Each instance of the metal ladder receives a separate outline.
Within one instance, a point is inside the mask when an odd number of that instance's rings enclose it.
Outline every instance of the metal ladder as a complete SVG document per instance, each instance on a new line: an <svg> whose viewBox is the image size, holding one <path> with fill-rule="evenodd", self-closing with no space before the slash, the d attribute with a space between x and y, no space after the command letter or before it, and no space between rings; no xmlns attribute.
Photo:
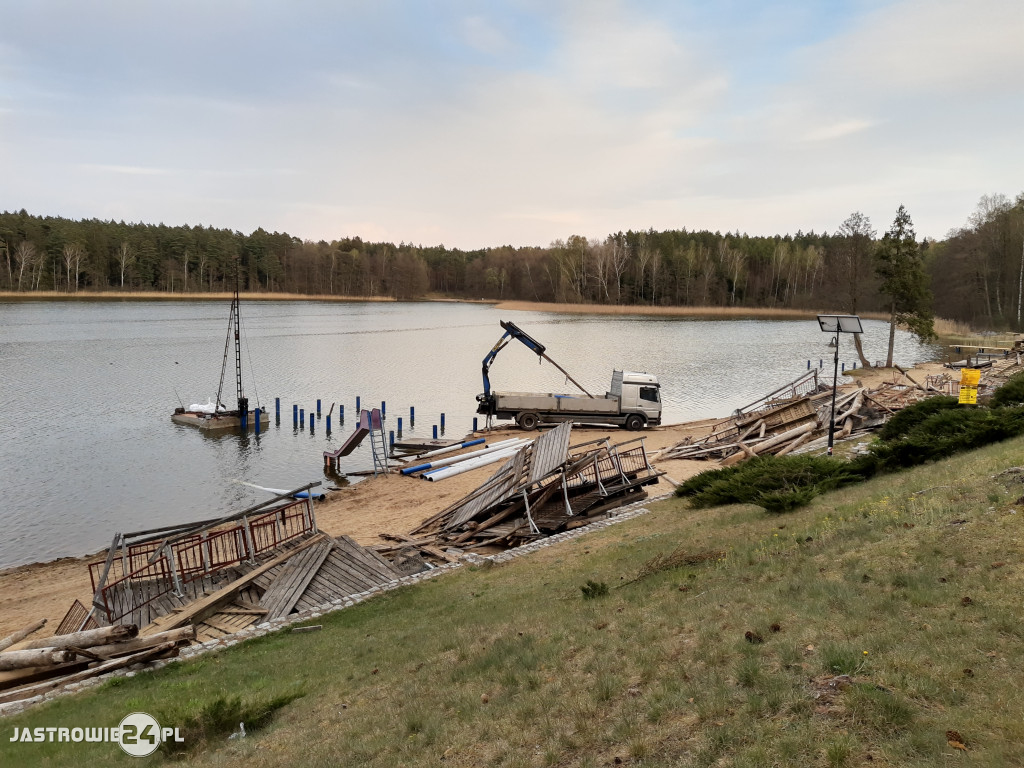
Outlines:
<svg viewBox="0 0 1024 768"><path fill-rule="evenodd" d="M388 450L386 438L384 432L380 409L375 408L371 411L370 420L370 437L374 476L381 474L388 474L389 470L388 459Z"/></svg>

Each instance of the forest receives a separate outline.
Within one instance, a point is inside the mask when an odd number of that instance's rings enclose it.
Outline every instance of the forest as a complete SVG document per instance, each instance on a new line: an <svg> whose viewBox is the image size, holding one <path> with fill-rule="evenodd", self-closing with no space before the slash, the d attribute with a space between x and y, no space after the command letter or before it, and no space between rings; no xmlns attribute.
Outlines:
<svg viewBox="0 0 1024 768"><path fill-rule="evenodd" d="M437 297L638 305L817 309L854 312L889 311L877 267L882 240L871 220L854 211L833 233L762 236L681 229L617 232L599 240L573 235L543 247L499 246L470 251L434 246L365 242L357 236L313 243L288 234L258 230L249 234L203 226L172 226L39 216L24 211L0 213L0 290L20 292L51 291L66 293L109 291L216 292L233 289L237 273L242 291L328 296L418 298ZM983 196L963 227L950 232L943 241L925 240L916 245L932 293L934 315L984 328L1021 330L1024 281L1024 192L1012 200L1001 194Z"/></svg>

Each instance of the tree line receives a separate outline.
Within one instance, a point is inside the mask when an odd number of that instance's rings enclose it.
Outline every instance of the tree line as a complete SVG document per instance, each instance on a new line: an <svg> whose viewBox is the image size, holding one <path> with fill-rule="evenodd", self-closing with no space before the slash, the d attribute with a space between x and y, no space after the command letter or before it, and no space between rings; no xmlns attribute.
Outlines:
<svg viewBox="0 0 1024 768"><path fill-rule="evenodd" d="M243 291L411 299L429 296L630 305L766 307L893 312L892 291L902 292L912 304L925 301L930 290L939 315L988 327L1021 327L1024 286L1024 193L1012 201L1002 195L984 196L964 227L951 232L945 240L916 242L909 214L901 207L896 219L904 218L897 235L879 237L867 216L853 212L834 232L767 236L685 230L616 232L600 240L574 235L542 247L501 246L469 251L438 246L366 242L357 237L315 242L259 228L250 234L199 226L174 226L37 216L21 211L0 213L0 289L16 291L154 290L172 293L232 290L237 275ZM910 263L923 275L916 286L897 285ZM900 322L912 321L915 313L898 310ZM902 245L894 257L891 247L897 239Z"/></svg>

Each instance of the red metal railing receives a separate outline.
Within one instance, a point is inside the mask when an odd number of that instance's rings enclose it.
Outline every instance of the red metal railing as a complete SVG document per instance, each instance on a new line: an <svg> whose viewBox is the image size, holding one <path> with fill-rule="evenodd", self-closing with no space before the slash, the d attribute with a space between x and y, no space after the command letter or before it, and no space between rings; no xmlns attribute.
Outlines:
<svg viewBox="0 0 1024 768"><path fill-rule="evenodd" d="M107 559L90 563L89 568L93 591L101 603L109 622L113 623L141 607L189 582L256 558L293 539L317 530L309 500L299 500L273 510L251 517L245 517L232 525L180 536L164 541L149 541L124 547L118 557L114 557L107 571Z"/></svg>

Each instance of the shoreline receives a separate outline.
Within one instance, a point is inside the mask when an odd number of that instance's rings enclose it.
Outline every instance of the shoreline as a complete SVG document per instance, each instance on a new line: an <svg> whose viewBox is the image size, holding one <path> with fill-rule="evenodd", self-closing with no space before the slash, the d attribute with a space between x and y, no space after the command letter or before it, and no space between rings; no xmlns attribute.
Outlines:
<svg viewBox="0 0 1024 768"><path fill-rule="evenodd" d="M248 302L301 301L343 303L347 302L390 303L448 303L490 305L499 310L618 316L679 317L710 320L719 319L762 319L803 320L812 319L822 312L834 313L833 310L786 309L762 307L671 306L586 304L490 299L468 299L434 295L413 299L399 299L388 296L359 296L316 294L275 293L240 291L240 298ZM0 291L0 301L23 302L27 301L84 302L119 301L213 301L217 302L230 301L234 293L229 291L171 293L158 291L132 291L110 290L67 293L56 291L40 291L30 292ZM886 313L868 313L859 316L870 319L888 320Z"/></svg>
<svg viewBox="0 0 1024 768"><path fill-rule="evenodd" d="M371 477L332 493L315 507L318 527L332 536L348 535L362 545L383 544L380 533L405 534L419 524L475 489L493 474L494 467L485 466L436 484L400 475ZM54 630L76 598L88 606L92 596L87 564L106 556L105 550L89 555L64 557L0 569L0 638L43 617ZM628 433L617 428L575 427L573 443L607 437L613 445L639 436L645 438L645 448L651 452L706 433L727 416L654 427L639 433ZM656 460L653 465L667 473L648 492L653 496L672 492L676 484L702 471L716 467L718 462L686 459ZM896 374L895 369L858 369L858 377L864 386L873 387ZM475 434L493 439L524 435L514 424ZM909 371L921 382L928 374L944 370L940 362L926 362L916 366Z"/></svg>

